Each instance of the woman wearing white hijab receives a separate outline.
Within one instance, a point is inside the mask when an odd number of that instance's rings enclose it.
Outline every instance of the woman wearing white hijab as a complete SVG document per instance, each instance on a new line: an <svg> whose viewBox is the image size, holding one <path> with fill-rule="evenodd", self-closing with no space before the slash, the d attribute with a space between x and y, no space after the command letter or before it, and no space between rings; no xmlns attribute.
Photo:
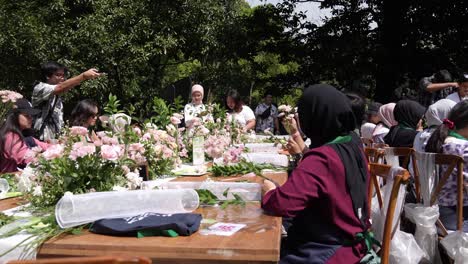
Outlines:
<svg viewBox="0 0 468 264"><path fill-rule="evenodd" d="M422 131L417 134L414 140L413 147L416 151L420 152L424 152L426 144L433 132L438 126L442 124L444 119L448 117L448 115L451 110L456 104L455 102L449 99L442 99L429 106L425 114L426 123L428 127Z"/></svg>

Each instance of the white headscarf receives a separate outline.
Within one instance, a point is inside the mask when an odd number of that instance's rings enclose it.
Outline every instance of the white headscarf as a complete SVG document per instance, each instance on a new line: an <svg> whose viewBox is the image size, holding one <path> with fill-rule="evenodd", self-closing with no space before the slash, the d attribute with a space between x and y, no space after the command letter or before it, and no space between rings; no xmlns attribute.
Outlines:
<svg viewBox="0 0 468 264"><path fill-rule="evenodd" d="M444 119L448 117L450 110L457 104L453 101L448 99L441 99L428 107L428 109L425 114L426 122L429 127L441 125Z"/></svg>

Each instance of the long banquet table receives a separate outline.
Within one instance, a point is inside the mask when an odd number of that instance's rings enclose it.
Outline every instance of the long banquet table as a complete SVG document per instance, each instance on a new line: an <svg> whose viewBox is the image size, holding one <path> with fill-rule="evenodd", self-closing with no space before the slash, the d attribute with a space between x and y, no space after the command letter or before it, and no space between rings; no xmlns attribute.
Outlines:
<svg viewBox="0 0 468 264"><path fill-rule="evenodd" d="M281 230L281 218L267 215L261 210L259 202L249 202L245 207L239 206L229 206L224 210L219 207L205 207L199 208L194 212L202 214L204 219L213 219L220 222L247 224L244 228L231 236L202 235L198 232L188 237L179 236L175 238L163 237L147 237L141 238L108 236L95 234L86 231L79 235L67 235L45 242L38 251L38 258L64 257L69 256L128 255L149 257L156 263L275 263L279 261ZM288 179L286 172L265 174L281 185ZM206 179L206 175L201 177L186 177L175 179L179 181L200 181ZM250 179L255 182L262 182L260 177ZM205 228L211 224L203 224L200 229ZM1 205L6 201L0 201L0 208L7 209ZM220 178L216 180L227 180L227 178Z"/></svg>

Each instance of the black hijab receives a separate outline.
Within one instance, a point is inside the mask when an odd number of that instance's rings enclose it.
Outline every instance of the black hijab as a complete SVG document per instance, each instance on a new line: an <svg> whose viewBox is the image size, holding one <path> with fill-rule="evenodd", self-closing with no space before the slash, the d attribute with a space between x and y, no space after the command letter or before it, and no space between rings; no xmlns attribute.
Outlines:
<svg viewBox="0 0 468 264"><path fill-rule="evenodd" d="M426 109L416 101L408 100L400 100L396 105L394 109L394 116L396 121L400 124L406 127L416 130L419 121L424 115Z"/></svg>
<svg viewBox="0 0 468 264"><path fill-rule="evenodd" d="M391 127L389 132L384 138L385 143L392 147L412 147L415 136L419 133L416 131L419 120L422 118L425 112L425 108L416 101L408 100L400 100L396 105L394 109L394 116L396 121L398 121L398 125Z"/></svg>
<svg viewBox="0 0 468 264"><path fill-rule="evenodd" d="M346 135L355 128L355 120L349 100L344 94L337 90L332 86L325 84L316 84L305 89L303 94L298 103L298 111L301 128L304 133L311 141L310 148L318 147L323 145L334 139L338 136Z"/></svg>
<svg viewBox="0 0 468 264"><path fill-rule="evenodd" d="M369 216L367 202L367 164L364 158L361 139L353 132L355 125L355 121L350 102L346 96L332 86L324 84L318 84L310 87L305 90L298 104L298 112L301 126L304 132L311 140L311 148L319 147L332 141L339 136L350 136L351 140L346 142L330 144L342 161L345 171L346 185L352 200L354 213L360 220L364 228L367 227L366 223Z"/></svg>

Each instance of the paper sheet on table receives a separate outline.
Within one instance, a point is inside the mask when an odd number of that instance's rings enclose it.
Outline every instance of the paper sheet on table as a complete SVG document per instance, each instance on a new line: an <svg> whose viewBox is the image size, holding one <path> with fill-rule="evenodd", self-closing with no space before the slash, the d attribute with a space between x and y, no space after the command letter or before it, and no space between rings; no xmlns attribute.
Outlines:
<svg viewBox="0 0 468 264"><path fill-rule="evenodd" d="M211 226L206 229L200 230L200 234L205 235L213 235L226 236L230 236L237 232L241 229L245 227L247 225L243 224L225 223L220 222L215 224Z"/></svg>

